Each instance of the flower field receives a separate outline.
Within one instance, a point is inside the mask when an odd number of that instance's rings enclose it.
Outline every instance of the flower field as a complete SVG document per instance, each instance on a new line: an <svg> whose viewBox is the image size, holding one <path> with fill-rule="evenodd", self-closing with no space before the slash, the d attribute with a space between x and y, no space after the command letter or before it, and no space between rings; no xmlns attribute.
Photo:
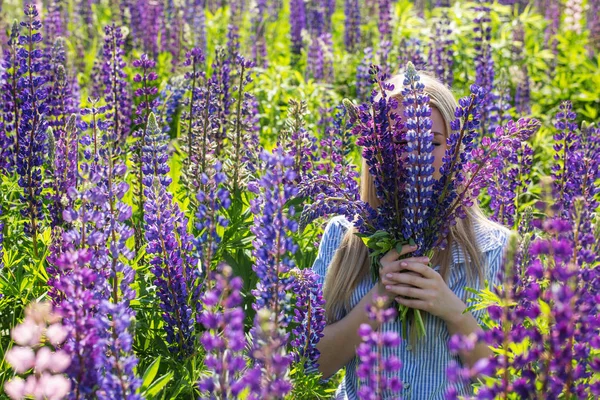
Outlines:
<svg viewBox="0 0 600 400"><path fill-rule="evenodd" d="M374 265L399 239L375 234L389 208L372 209L360 199L359 177L362 160L384 160L376 186L383 192L402 187L408 215L421 212L428 225L390 225L426 250L442 249L452 221L463 219L467 206L478 202L489 217L513 231L503 261L502 285L472 291L468 309L486 312L480 334L452 337L447 346L455 355L483 341L494 353L469 368L458 362L448 364L446 389L437 398L458 399L457 382L471 382L474 399L594 399L600 397L600 118L600 0L502 0L498 2L375 0L63 0L31 2L0 0L0 389L0 399L331 399L344 376L343 369L326 381L319 373L319 343L326 322L322 280L312 269L327 221L335 215L356 216ZM357 356L361 399L402 399L401 359L381 360L385 347L405 346L399 332L381 332L362 325ZM418 80L429 74L450 87L458 102L439 180L433 181L431 164L430 109ZM399 70L406 71L403 87L405 114L389 119L394 100L376 95ZM372 320L389 321L396 315L376 301L367 310ZM400 160L394 151L407 144L419 155ZM434 203L447 213L425 216ZM393 162L400 163L405 175L394 177Z"/></svg>

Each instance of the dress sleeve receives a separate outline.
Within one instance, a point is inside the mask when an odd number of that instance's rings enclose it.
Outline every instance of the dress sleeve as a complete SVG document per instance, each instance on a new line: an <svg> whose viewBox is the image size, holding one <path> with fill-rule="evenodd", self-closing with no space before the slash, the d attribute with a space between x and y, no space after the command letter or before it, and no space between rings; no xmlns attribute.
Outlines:
<svg viewBox="0 0 600 400"><path fill-rule="evenodd" d="M336 216L331 219L326 226L320 243L317 256L313 264L312 269L318 276L318 280L322 287L324 282L328 267L340 244L342 239L346 232L350 224L343 216Z"/></svg>

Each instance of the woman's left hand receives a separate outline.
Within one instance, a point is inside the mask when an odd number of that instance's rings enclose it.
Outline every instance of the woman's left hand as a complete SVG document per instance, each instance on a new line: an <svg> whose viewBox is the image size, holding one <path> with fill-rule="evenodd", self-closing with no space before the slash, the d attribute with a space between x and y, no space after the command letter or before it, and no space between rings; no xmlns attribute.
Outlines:
<svg viewBox="0 0 600 400"><path fill-rule="evenodd" d="M404 270L413 272L417 274L403 273L403 272L386 275L386 282L392 281L398 284L387 284L386 288L389 292L397 294L396 300L398 303L408 307L425 311L440 318L449 323L454 323L461 318L463 312L466 308L465 304L447 285L440 274L425 264L408 262L400 265Z"/></svg>

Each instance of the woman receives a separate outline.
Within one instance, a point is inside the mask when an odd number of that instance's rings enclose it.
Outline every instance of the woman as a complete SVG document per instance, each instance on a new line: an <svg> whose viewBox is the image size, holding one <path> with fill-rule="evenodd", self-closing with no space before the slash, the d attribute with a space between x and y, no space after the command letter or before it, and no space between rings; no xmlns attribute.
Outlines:
<svg viewBox="0 0 600 400"><path fill-rule="evenodd" d="M450 354L447 344L451 336L456 333L467 335L480 329L482 312L466 312L466 287L483 288L485 278L489 281L490 287L499 283L497 278L510 231L486 218L476 203L467 211L467 218L458 221L450 232L447 249L436 253L431 261L423 257L398 258L417 250L403 247L401 255L393 249L381 259L380 281L374 283L369 272L368 250L361 239L354 235L356 231L351 222L340 216L333 217L326 226L313 269L320 277L326 302L325 309L327 323L323 337L317 346L320 352L319 370L326 380L345 365L346 375L336 394L337 399L356 399L359 381L355 373L358 361L355 350L361 340L357 332L361 323L367 323L377 330L377 323L368 319L365 308L376 294L388 296L388 304L402 304L425 312L426 337L414 344L410 341L404 341L393 352L402 362L401 377L404 387L401 396L406 400L443 399L447 388L446 369L452 359L472 367L476 361L491 354L486 345L478 345L471 351L455 356ZM421 73L421 80L430 99L432 126L434 137L435 178L439 179L439 171L446 148L446 140L451 130L450 126L457 104L450 90L434 78ZM378 204L373 180L363 159L360 183L362 199L375 208ZM389 79L395 89L388 94L401 100L403 75L397 75ZM401 321L395 320L385 324L381 330L402 331ZM471 394L470 384L464 383L457 386L458 394ZM396 112L402 113L402 105Z"/></svg>

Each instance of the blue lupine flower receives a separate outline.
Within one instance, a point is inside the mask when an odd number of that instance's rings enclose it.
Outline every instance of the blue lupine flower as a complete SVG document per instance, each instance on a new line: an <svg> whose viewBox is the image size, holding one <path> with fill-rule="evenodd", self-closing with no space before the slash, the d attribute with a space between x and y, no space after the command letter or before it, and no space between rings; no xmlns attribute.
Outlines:
<svg viewBox="0 0 600 400"><path fill-rule="evenodd" d="M404 88L401 93L403 100L406 131L405 135L407 156L406 160L407 168L407 179L405 188L406 200L404 211L404 221L402 234L407 238L413 238L420 249L424 247L425 237L424 233L434 204L433 199L434 174L433 140L431 113L428 96L424 94L424 85L420 82L414 66L410 63L405 75Z"/></svg>
<svg viewBox="0 0 600 400"><path fill-rule="evenodd" d="M315 273L310 269L294 269L293 272L295 276L293 291L296 295L294 311L294 321L297 325L293 332L293 338L290 343L295 350L294 355L296 362L301 362L305 368L311 365L318 366L318 358L321 352L315 347L323 336L323 330L326 324L324 316L324 308L325 301L322 296L322 288Z"/></svg>
<svg viewBox="0 0 600 400"><path fill-rule="evenodd" d="M37 237L44 220L44 208L41 197L41 192L43 187L42 166L46 161L48 149L46 132L47 128L46 114L47 110L46 103L47 90L45 86L46 78L39 73L46 68L41 64L42 52L35 49L36 44L42 42L42 36L39 32L42 26L38 18L38 13L35 5L27 5L25 9L26 20L20 24L27 31L19 39L18 62L21 75L18 80L19 104L21 112L17 134L19 145L16 162L16 169L20 178L18 182L23 191L20 198L26 207L20 212L28 220L25 224L25 232L32 237L34 254L37 258Z"/></svg>
<svg viewBox="0 0 600 400"><path fill-rule="evenodd" d="M151 269L156 278L154 282L156 286L167 334L167 339L172 351L177 352L180 357L185 357L193 352L194 337L193 333L194 325L193 309L188 305L188 294L195 289L192 284L197 278L193 272L189 255L191 238L180 227L187 227L187 220L174 202L171 194L166 190L169 183L166 149L163 134L157 124L155 116L151 113L148 119L147 143L143 150L144 193L146 197L144 219L145 237L148 243L146 253L152 257L150 261Z"/></svg>
<svg viewBox="0 0 600 400"><path fill-rule="evenodd" d="M298 224L292 219L294 209L285 207L286 202L297 194L297 188L292 182L295 177L295 172L290 168L293 164L293 159L283 153L281 149L275 149L273 153L262 152L261 157L266 166L265 174L256 182L248 187L250 191L255 193L259 196L250 202L251 210L254 215L254 224L251 228L251 232L256 236L253 242L254 247L253 254L255 261L253 268L258 278L257 288L251 292L257 297L253 306L255 310L267 308L275 313L278 323L283 327L287 326L291 318L289 314L290 306L287 293L291 288L294 279L288 272L295 265L289 256L298 249L289 233L297 231Z"/></svg>

